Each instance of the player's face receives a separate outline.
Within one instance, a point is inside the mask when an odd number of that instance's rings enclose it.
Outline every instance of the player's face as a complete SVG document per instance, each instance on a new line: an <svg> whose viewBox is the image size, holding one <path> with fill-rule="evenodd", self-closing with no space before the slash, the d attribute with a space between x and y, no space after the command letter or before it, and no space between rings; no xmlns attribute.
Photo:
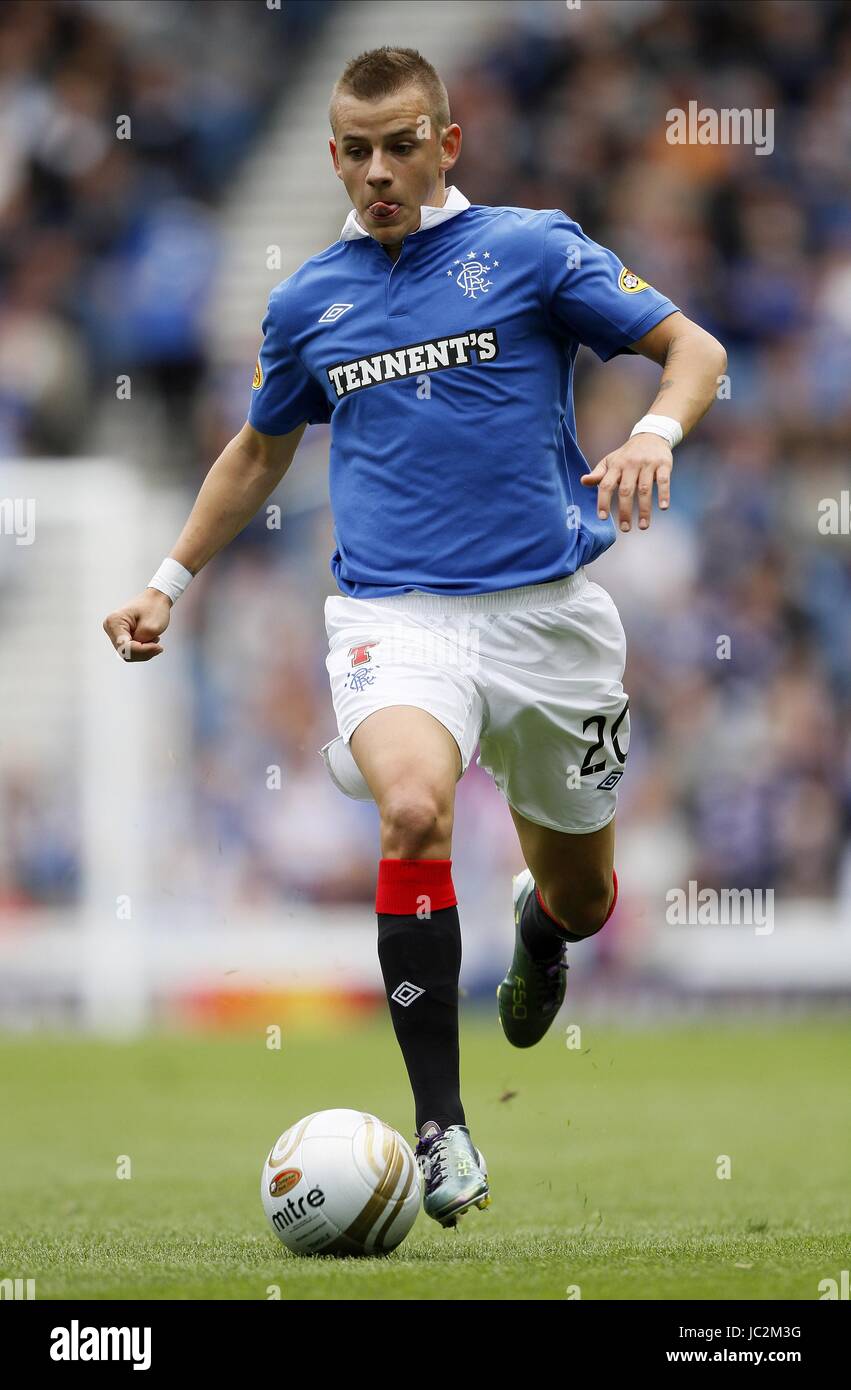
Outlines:
<svg viewBox="0 0 851 1390"><path fill-rule="evenodd" d="M335 135L330 144L335 170L343 182L362 226L385 246L394 245L420 226L420 205L442 205L444 197L443 176L457 161L462 133L457 125L451 125L442 133L433 126L424 94L415 85L379 101L367 101L344 96L338 104Z"/></svg>

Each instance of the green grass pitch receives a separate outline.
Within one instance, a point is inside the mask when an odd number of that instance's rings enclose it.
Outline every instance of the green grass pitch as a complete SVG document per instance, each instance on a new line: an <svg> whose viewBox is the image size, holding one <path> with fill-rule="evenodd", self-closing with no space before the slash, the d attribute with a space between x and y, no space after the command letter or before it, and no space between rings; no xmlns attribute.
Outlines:
<svg viewBox="0 0 851 1390"><path fill-rule="evenodd" d="M577 1285L583 1300L819 1299L819 1281L838 1277L849 1261L848 1030L841 1022L803 1018L746 1027L726 1020L646 1029L585 1023L579 1050L566 1047L567 1010L543 1043L525 1053L508 1047L493 1013L466 1009L462 1025L462 1080L468 1123L490 1166L493 1206L466 1214L456 1231L444 1231L422 1214L406 1242L390 1257L357 1260L293 1258L267 1228L258 1195L260 1162L280 1132L304 1113L342 1105L372 1110L412 1140L412 1117L406 1075L387 1019L332 1037L285 1036L280 1051L267 1050L264 1036L153 1036L139 1042L107 1044L63 1036L5 1037L0 1044L3 1125L0 1140L0 1277L35 1278L38 1299L267 1299L279 1288L281 1299L566 1299ZM130 1181L115 1177L121 1154L133 1160ZM721 1154L732 1160L729 1180L716 1176Z"/></svg>

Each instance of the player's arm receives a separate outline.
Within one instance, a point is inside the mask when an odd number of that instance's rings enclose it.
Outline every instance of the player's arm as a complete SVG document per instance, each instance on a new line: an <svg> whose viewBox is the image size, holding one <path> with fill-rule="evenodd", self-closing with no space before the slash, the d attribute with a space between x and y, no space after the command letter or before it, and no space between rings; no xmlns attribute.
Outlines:
<svg viewBox="0 0 851 1390"><path fill-rule="evenodd" d="M259 433L248 422L226 446L207 474L185 525L170 555L194 575L245 527L287 472L307 424L306 421L285 436ZM147 660L164 650L157 640L168 626L172 600L157 588L146 587L130 602L107 616L102 626L125 660Z"/></svg>
<svg viewBox="0 0 851 1390"><path fill-rule="evenodd" d="M262 434L246 422L238 434L227 445L206 476L189 517L171 553L172 557L195 574L245 527L288 471L306 426L307 421L288 434L279 436Z"/></svg>
<svg viewBox="0 0 851 1390"><path fill-rule="evenodd" d="M667 416L679 422L684 438L706 412L716 396L718 378L726 371L727 357L721 342L676 310L631 345L633 350L659 364L663 370L657 393L648 413ZM639 529L646 529L650 523L654 479L661 510L669 507L672 448L660 435L639 432L602 460L581 480L584 486L598 486L598 513L603 519L609 515L613 494L617 491L617 514L621 530L630 531L634 499L638 497Z"/></svg>

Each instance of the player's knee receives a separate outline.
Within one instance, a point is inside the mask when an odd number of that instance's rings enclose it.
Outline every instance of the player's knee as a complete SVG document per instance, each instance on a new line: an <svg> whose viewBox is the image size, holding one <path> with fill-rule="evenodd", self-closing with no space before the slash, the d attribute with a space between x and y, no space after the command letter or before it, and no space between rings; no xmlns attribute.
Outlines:
<svg viewBox="0 0 851 1390"><path fill-rule="evenodd" d="M421 858L436 847L443 846L451 839L452 825L452 808L443 804L436 793L419 790L415 792L394 793L388 796L380 808L383 842L386 849L402 858Z"/></svg>
<svg viewBox="0 0 851 1390"><path fill-rule="evenodd" d="M602 879L582 885L581 892L571 885L566 888L552 887L549 896L544 897L548 911L573 934L581 936L591 936L601 929L606 919L612 899L612 881L610 876L607 881Z"/></svg>

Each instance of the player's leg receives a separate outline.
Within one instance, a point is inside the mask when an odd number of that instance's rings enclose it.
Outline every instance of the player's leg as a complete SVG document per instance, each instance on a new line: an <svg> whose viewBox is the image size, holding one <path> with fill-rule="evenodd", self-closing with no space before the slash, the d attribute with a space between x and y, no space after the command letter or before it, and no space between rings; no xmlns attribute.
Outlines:
<svg viewBox="0 0 851 1390"><path fill-rule="evenodd" d="M615 849L615 820L588 834L567 834L535 823L509 805L528 869L514 877L514 954L507 973L496 991L502 1032L515 1047L531 1047L542 1039L566 998L566 941L581 941L599 932L612 915L617 899L617 880L612 862Z"/></svg>
<svg viewBox="0 0 851 1390"><path fill-rule="evenodd" d="M499 1018L506 1037L514 1046L527 1047L536 1044L549 1029L564 1000L566 983L566 944L596 934L610 917L617 899L617 880L613 869L614 819L601 829L585 834L568 834L535 824L510 807L528 868L514 879L515 948L511 964L497 991Z"/></svg>
<svg viewBox="0 0 851 1390"><path fill-rule="evenodd" d="M530 943L548 946L552 955L559 938L578 941L599 931L611 913L615 891L614 868L615 818L599 830L585 834L569 834L536 824L509 807L518 835L523 856L536 885L534 927L528 934Z"/></svg>
<svg viewBox="0 0 851 1390"><path fill-rule="evenodd" d="M351 752L379 809L382 859L450 859L455 787L462 770L461 754L455 738L443 724L425 710L411 705L393 705L373 712L356 727L350 739Z"/></svg>
<svg viewBox="0 0 851 1390"><path fill-rule="evenodd" d="M458 986L461 960L460 922L450 868L455 786L464 766L455 736L438 720L419 707L399 705L374 711L355 728L350 741L352 754L378 806L381 824L381 854L376 901L378 920L378 952L394 1030L402 1052L414 1096L418 1137L417 1158L425 1179L425 1210L443 1224L452 1224L470 1204L485 1205L489 1199L484 1159L471 1140L460 1095Z"/></svg>
<svg viewBox="0 0 851 1390"><path fill-rule="evenodd" d="M490 719L481 739L481 762L493 775L511 810L528 869L514 879L515 948L512 963L498 990L500 1022L509 1041L524 1048L540 1040L554 1019L565 993L565 944L597 933L613 910L616 887L613 870L614 824L618 785L624 773L629 744L629 706L622 683L626 637L611 596L579 572L556 586L540 605L537 589L521 591L511 599L516 609L491 623L484 657L489 661L487 699Z"/></svg>

